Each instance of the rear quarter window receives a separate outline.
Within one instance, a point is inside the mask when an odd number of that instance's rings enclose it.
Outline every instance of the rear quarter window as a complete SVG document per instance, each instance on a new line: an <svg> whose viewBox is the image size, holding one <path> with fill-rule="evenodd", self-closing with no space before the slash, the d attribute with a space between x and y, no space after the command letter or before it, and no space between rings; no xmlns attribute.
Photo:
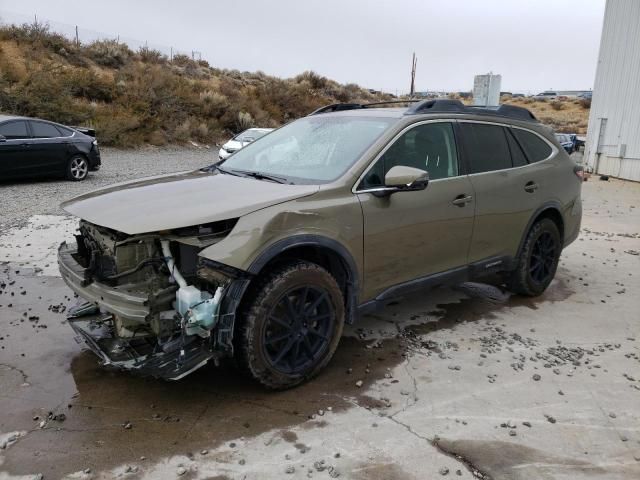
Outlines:
<svg viewBox="0 0 640 480"><path fill-rule="evenodd" d="M73 135L73 130L70 129L59 125L56 125L57 130L60 132L60 136L64 137L68 137Z"/></svg>
<svg viewBox="0 0 640 480"><path fill-rule="evenodd" d="M546 159L551 155L552 151L550 146L536 134L517 128L513 128L513 133L518 140L528 158L530 163L537 162Z"/></svg>

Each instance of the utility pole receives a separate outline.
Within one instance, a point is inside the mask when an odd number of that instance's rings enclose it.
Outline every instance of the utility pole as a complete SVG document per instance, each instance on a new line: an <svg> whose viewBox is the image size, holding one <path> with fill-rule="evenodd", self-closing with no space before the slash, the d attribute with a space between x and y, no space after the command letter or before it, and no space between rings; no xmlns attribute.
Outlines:
<svg viewBox="0 0 640 480"><path fill-rule="evenodd" d="M417 58L414 51L412 61L411 77L410 92L410 97L413 97L415 93L415 79L417 62Z"/></svg>
<svg viewBox="0 0 640 480"><path fill-rule="evenodd" d="M79 38L78 31L78 27L76 24L75 29L75 34L76 46L78 49L79 45Z"/></svg>

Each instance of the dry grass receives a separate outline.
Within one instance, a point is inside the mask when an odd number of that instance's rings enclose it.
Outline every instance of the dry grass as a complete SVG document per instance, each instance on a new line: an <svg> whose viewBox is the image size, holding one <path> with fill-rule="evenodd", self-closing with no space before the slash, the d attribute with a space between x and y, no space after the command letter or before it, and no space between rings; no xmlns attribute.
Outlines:
<svg viewBox="0 0 640 480"><path fill-rule="evenodd" d="M512 98L507 98L503 97L500 102L528 108L542 122L552 127L555 131L563 133L575 133L583 135L587 133L587 128L589 115L590 101L588 100L567 99L548 102L546 101L534 101L533 99L524 97Z"/></svg>
<svg viewBox="0 0 640 480"><path fill-rule="evenodd" d="M357 85L343 85L312 72L305 72L292 79L279 79L260 72L251 73L213 68L205 61L194 61L185 55L176 55L171 63L159 52L149 49L141 49L135 52L117 41L104 40L77 47L64 37L49 30L46 24L0 27L0 112L45 118L63 123L94 126L103 144L127 147L149 144L183 143L191 140L212 143L249 126L274 127L292 119L303 116L323 105L339 102L359 102L387 100L388 96L371 94Z"/></svg>

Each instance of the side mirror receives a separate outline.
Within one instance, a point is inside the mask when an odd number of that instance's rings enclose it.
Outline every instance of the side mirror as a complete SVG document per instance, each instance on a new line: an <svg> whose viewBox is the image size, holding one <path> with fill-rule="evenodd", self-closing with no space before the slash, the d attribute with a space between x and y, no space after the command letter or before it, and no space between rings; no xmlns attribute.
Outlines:
<svg viewBox="0 0 640 480"><path fill-rule="evenodd" d="M408 191L423 190L427 187L429 180L428 172L420 169L404 166L394 166L389 170L385 176L385 190L391 193L398 191Z"/></svg>
<svg viewBox="0 0 640 480"><path fill-rule="evenodd" d="M0 135L0 142L6 142L6 137L2 135Z"/></svg>

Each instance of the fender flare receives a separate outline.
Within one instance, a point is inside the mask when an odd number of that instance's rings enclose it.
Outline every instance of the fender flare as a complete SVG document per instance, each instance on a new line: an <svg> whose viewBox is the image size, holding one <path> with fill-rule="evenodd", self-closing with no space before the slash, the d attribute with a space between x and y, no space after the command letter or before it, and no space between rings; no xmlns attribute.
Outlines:
<svg viewBox="0 0 640 480"><path fill-rule="evenodd" d="M555 210L559 215L564 225L565 222L561 204L557 201L548 201L539 207L535 211L531 216L527 224L522 237L520 241L516 255L515 260L517 263L521 253L527 236L531 228L536 221L543 212L549 210ZM564 237L562 240L564 241Z"/></svg>
<svg viewBox="0 0 640 480"><path fill-rule="evenodd" d="M347 314L346 323L353 323L358 302L360 287L360 280L358 268L354 258L347 248L337 240L322 235L308 234L299 234L279 240L271 244L267 247L256 257L247 270L250 274L255 275L259 273L269 262L284 252L293 248L302 247L314 246L329 250L336 254L342 261L346 267L347 277L346 293L347 309Z"/></svg>

